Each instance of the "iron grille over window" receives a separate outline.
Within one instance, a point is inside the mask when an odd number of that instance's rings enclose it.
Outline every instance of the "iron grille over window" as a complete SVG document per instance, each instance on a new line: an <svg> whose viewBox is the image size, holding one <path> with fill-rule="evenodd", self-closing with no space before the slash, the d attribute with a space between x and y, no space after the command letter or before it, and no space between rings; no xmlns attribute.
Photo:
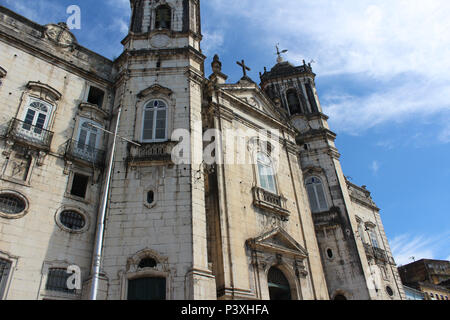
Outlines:
<svg viewBox="0 0 450 320"><path fill-rule="evenodd" d="M18 214L24 211L26 206L24 201L18 197L12 194L0 194L0 211L7 214Z"/></svg>
<svg viewBox="0 0 450 320"><path fill-rule="evenodd" d="M75 231L80 230L85 227L85 219L82 215L77 212L73 211L63 211L60 215L60 220L63 225L68 228Z"/></svg>
<svg viewBox="0 0 450 320"><path fill-rule="evenodd" d="M2 299L4 294L5 289L7 280L8 278L11 267L11 262L8 261L3 259L0 259L0 299Z"/></svg>
<svg viewBox="0 0 450 320"><path fill-rule="evenodd" d="M69 289L67 285L67 281L71 274L66 272L67 271L66 269L58 268L51 268L53 269L49 269L46 286L46 290L55 291L66 293L75 293L75 289Z"/></svg>

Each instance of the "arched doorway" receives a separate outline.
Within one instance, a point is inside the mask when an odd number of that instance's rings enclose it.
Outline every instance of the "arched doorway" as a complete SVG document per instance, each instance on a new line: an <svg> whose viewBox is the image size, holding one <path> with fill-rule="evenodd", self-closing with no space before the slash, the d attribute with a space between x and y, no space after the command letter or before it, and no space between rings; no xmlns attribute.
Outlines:
<svg viewBox="0 0 450 320"><path fill-rule="evenodd" d="M288 281L282 271L275 267L273 267L269 270L268 277L268 284L269 290L270 300L291 300L291 289Z"/></svg>
<svg viewBox="0 0 450 320"><path fill-rule="evenodd" d="M341 294L337 294L334 298L335 301L344 301L348 299L343 295Z"/></svg>

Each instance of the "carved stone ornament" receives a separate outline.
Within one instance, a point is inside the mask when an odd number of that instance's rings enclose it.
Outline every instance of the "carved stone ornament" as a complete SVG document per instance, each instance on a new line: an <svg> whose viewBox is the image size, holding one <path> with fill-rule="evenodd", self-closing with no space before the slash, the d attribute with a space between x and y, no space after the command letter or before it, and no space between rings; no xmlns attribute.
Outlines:
<svg viewBox="0 0 450 320"><path fill-rule="evenodd" d="M71 33L69 28L68 27L65 23L60 23L56 24L50 24L46 26L46 29L45 34L48 39L55 43L59 46L65 48L70 47L77 43L75 36Z"/></svg>
<svg viewBox="0 0 450 320"><path fill-rule="evenodd" d="M170 41L170 39L167 35L163 34L156 34L150 39L150 43L152 47L159 48L164 48L168 46Z"/></svg>

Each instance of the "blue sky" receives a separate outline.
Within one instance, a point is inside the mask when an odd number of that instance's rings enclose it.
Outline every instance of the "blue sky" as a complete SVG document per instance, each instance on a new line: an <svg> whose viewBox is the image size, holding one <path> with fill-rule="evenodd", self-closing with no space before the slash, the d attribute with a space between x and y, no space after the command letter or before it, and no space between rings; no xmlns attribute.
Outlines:
<svg viewBox="0 0 450 320"><path fill-rule="evenodd" d="M208 76L213 55L218 52L223 64L223 72L229 75L230 83L239 80L242 70L234 63L243 59L253 69L249 74L256 82L265 65L269 70L276 62L275 46L278 42L282 49L290 50L284 57L294 64L314 60L313 67L317 75L317 87L324 112L330 116L330 128L338 134L337 145L341 153L344 172L355 184L367 185L380 209L385 229L397 262L403 264L410 262L410 257L423 258L450 259L450 22L450 2L446 0L357 0L314 0L202 0L203 51L208 57L206 64ZM73 31L80 44L111 59L121 55L121 41L127 33L130 13L128 0L0 0L1 4L41 24L66 21L68 17L66 10L69 5L80 5L82 16L82 29Z"/></svg>

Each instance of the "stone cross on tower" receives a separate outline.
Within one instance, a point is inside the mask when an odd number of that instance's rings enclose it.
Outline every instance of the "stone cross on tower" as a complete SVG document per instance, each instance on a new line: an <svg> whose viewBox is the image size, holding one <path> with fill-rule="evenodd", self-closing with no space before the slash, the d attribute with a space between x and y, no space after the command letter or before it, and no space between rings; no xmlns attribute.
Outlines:
<svg viewBox="0 0 450 320"><path fill-rule="evenodd" d="M251 71L251 69L245 65L245 63L243 59L241 62L236 62L238 65L242 67L243 71L243 78L247 78L247 71Z"/></svg>

